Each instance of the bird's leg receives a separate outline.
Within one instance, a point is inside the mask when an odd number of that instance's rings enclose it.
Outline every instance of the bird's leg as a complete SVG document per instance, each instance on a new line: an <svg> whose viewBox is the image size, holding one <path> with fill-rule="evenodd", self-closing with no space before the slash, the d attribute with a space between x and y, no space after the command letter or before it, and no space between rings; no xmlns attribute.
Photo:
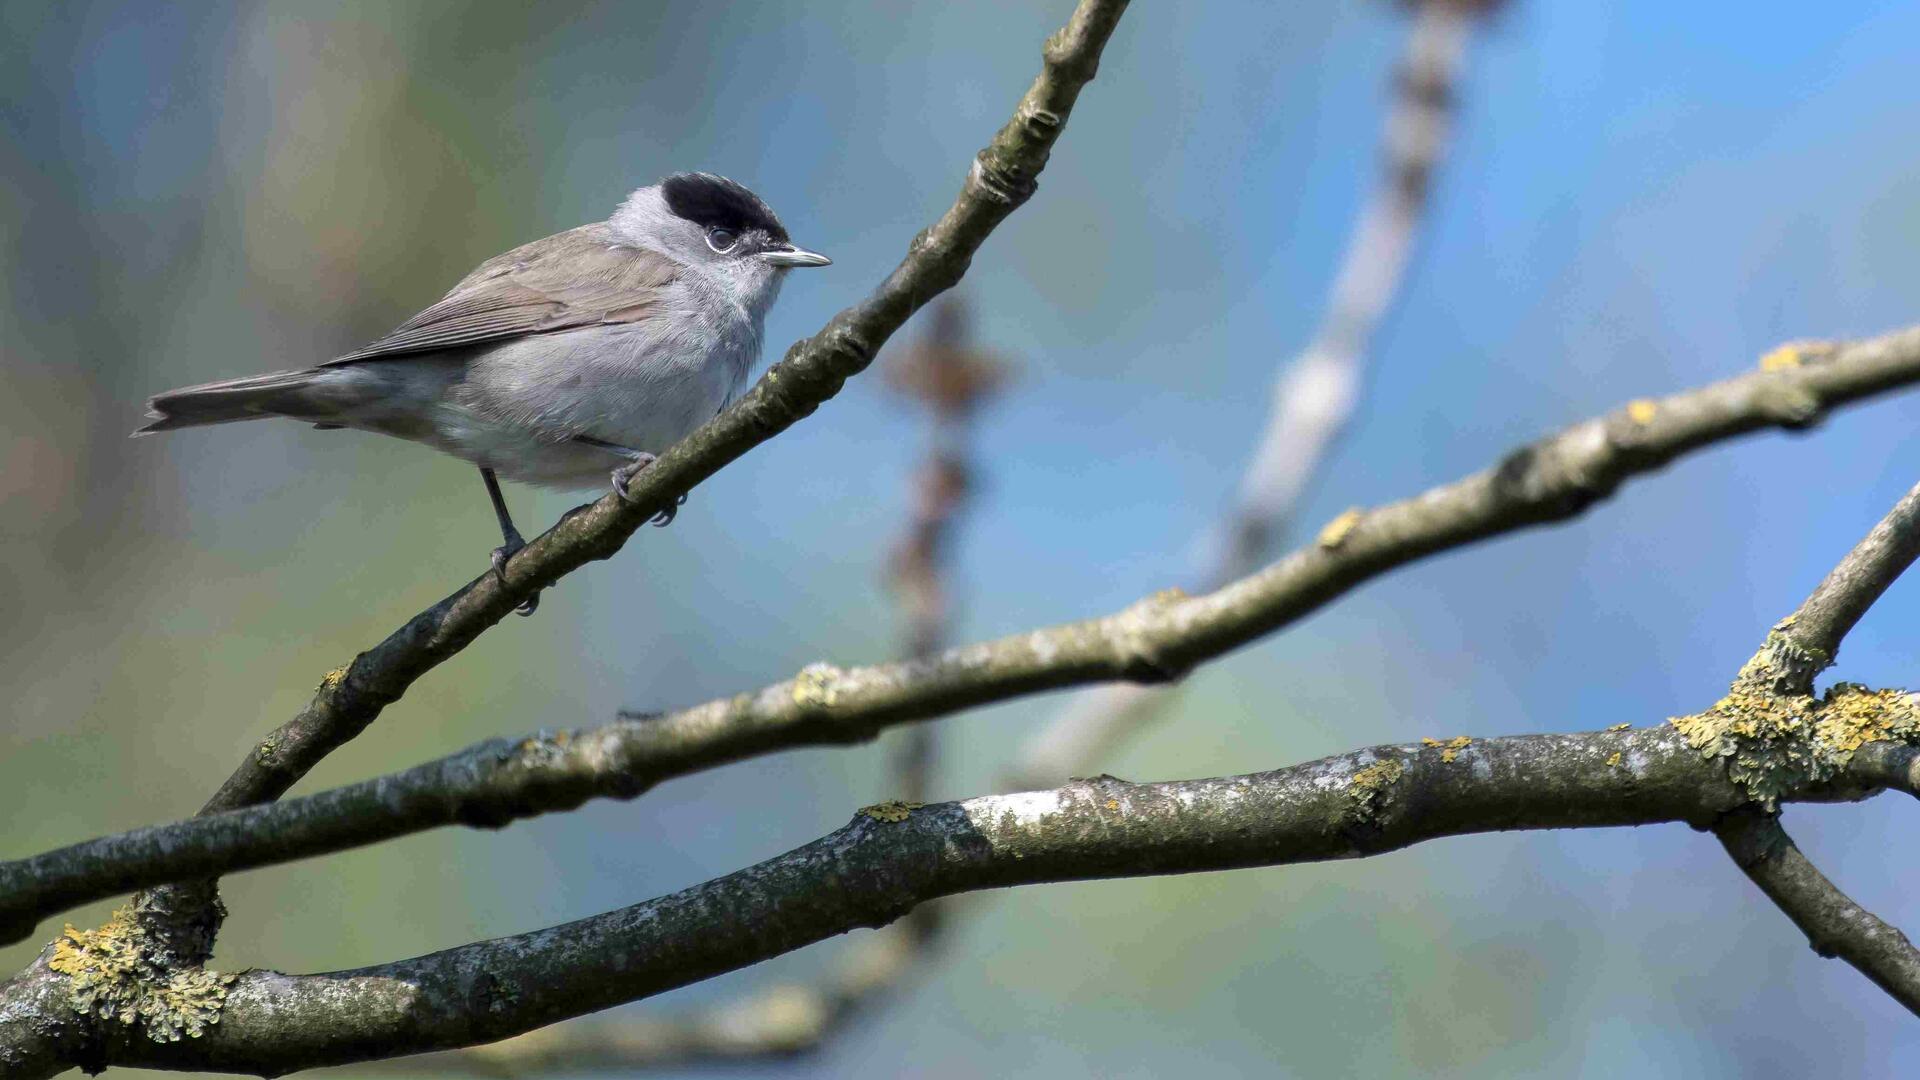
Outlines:
<svg viewBox="0 0 1920 1080"><path fill-rule="evenodd" d="M525 541L513 523L505 503L496 475L492 469L482 465L480 470L503 536L503 545L491 551L491 562L494 573L501 583L505 585L504 566L511 557L525 547ZM522 602L516 609L516 613L523 616L531 615L538 608L539 598L536 593Z"/></svg>
<svg viewBox="0 0 1920 1080"><path fill-rule="evenodd" d="M606 450L627 459L627 463L613 470L611 474L611 488L623 501L634 502L629 490L630 481L643 469L653 464L658 456L648 452L624 447L587 436L575 436L575 441ZM662 528L673 520L679 506L685 503L687 495L682 493L671 507L656 514L650 523Z"/></svg>

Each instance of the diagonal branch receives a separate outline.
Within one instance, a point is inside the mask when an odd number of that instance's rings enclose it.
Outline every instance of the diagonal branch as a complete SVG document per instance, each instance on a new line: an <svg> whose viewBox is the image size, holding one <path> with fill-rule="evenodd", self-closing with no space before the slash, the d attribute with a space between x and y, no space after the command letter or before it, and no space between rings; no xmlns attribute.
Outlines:
<svg viewBox="0 0 1920 1080"><path fill-rule="evenodd" d="M821 332L792 346L740 401L665 453L630 485L631 503L611 494L572 512L510 559L501 575L485 574L424 612L323 682L306 709L258 744L206 806L211 812L277 799L333 749L356 736L421 676L456 653L528 598L588 562L610 557L651 517L720 469L805 417L867 367L877 350L919 307L960 280L986 236L1029 198L1081 90L1095 75L1099 57L1128 0L1080 0L1066 26L1047 40L1043 67L1009 121L978 155L954 203L936 223L913 239L906 257L868 297L835 316Z"/></svg>
<svg viewBox="0 0 1920 1080"><path fill-rule="evenodd" d="M1810 692L1812 677L1835 661L1842 639L1881 595L1920 555L1920 485L1914 486L1832 570L1794 614L1782 623L1776 634L1786 655L1781 658L1794 682L1793 692Z"/></svg>
<svg viewBox="0 0 1920 1080"><path fill-rule="evenodd" d="M1838 957L1861 972L1909 1010L1920 1015L1920 954L1903 933L1863 908L1830 882L1803 854L1773 816L1756 807L1747 807L1723 817L1713 830L1734 862L1806 935L1814 951L1824 957Z"/></svg>
<svg viewBox="0 0 1920 1080"><path fill-rule="evenodd" d="M661 716L629 716L601 728L487 742L437 762L273 806L252 807L90 841L0 865L0 929L16 941L44 914L153 882L202 876L341 850L443 825L497 826L530 814L570 809L595 796L630 798L665 779L780 749L865 742L885 728L1050 689L1114 679L1163 680L1298 619L1372 577L1432 553L1580 512L1631 476L1657 468L1682 452L1770 424L1804 423L1821 410L1920 378L1920 328L1827 349L1795 368L1749 374L1584 422L1514 453L1494 468L1415 497L1342 519L1314 544L1209 595L1193 598L1163 593L1107 617L954 648L927 659L846 669L816 664L780 684Z"/></svg>
<svg viewBox="0 0 1920 1080"><path fill-rule="evenodd" d="M736 969L857 928L885 925L926 900L968 891L1035 883L1190 872L1376 855L1436 837L1500 830L1597 827L1680 821L1703 825L1744 802L1745 794L1669 724L1640 730L1471 740L1466 746L1408 745L1371 748L1268 773L1189 782L1134 784L1103 777L1057 789L935 805L887 822L864 814L834 834L766 862L666 897L541 931L483 942L377 967L309 976L250 971L233 982L218 1024L196 1039L164 1043L134 1037L104 1047L104 1064L265 1073L419 1053L491 1041ZM0 1014L0 1045L7 1045L19 1018Z"/></svg>

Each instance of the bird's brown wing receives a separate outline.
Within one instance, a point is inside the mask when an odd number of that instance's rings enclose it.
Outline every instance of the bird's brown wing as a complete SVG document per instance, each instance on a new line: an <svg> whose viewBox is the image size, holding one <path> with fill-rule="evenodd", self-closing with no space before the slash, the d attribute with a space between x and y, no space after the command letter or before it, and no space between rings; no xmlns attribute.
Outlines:
<svg viewBox="0 0 1920 1080"><path fill-rule="evenodd" d="M383 359L594 325L630 322L643 318L661 302L663 288L679 277L680 265L659 253L616 243L604 224L593 224L535 241L485 262L438 301L372 344L328 362L334 364Z"/></svg>

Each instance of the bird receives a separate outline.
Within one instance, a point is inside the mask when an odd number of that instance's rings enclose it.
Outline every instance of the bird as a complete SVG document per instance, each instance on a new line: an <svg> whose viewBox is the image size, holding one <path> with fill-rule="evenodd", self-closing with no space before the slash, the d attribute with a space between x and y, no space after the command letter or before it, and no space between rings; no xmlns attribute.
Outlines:
<svg viewBox="0 0 1920 1080"><path fill-rule="evenodd" d="M634 475L731 402L759 361L765 317L790 269L830 265L830 258L795 245L772 208L745 186L715 173L681 171L631 193L607 219L528 243L484 262L436 302L362 348L312 366L180 388L152 396L136 437L185 428L277 417L307 422L318 428L368 431L421 443L478 466L504 541L490 553L495 574L526 544L507 510L500 479L574 491L606 483L625 500ZM654 518L658 526L671 522L679 503ZM520 605L521 615L534 612L537 594Z"/></svg>

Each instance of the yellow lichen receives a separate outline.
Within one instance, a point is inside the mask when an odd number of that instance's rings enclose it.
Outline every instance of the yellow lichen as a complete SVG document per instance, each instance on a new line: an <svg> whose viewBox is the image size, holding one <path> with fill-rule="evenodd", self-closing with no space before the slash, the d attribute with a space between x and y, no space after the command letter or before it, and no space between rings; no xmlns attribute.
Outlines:
<svg viewBox="0 0 1920 1080"><path fill-rule="evenodd" d="M1110 811L1116 811L1120 809L1120 805L1117 799L1109 798L1104 805L1106 809Z"/></svg>
<svg viewBox="0 0 1920 1080"><path fill-rule="evenodd" d="M1800 367L1807 361L1825 356L1835 351L1836 346L1830 341L1804 340L1784 344L1766 353L1759 361L1760 370L1771 372L1789 370Z"/></svg>
<svg viewBox="0 0 1920 1080"><path fill-rule="evenodd" d="M1705 759L1725 759L1729 777L1759 803L1771 810L1782 796L1837 776L1862 744L1882 740L1911 741L1920 736L1920 710L1911 694L1897 690L1874 691L1854 684L1836 684L1823 698L1775 692L1783 657L1790 659L1788 642L1776 635L1744 667L1726 696L1701 713L1672 718L1670 722Z"/></svg>
<svg viewBox="0 0 1920 1080"><path fill-rule="evenodd" d="M1609 767L1616 767L1620 765L1623 759L1623 753L1616 751L1606 759L1605 764Z"/></svg>
<svg viewBox="0 0 1920 1080"><path fill-rule="evenodd" d="M209 1026L217 1023L235 974L216 972L201 967L169 970L148 957L146 932L124 907L99 929L81 931L68 924L55 945L48 967L70 979L69 1001L76 1012L141 1028L149 1038L163 1043L201 1037Z"/></svg>
<svg viewBox="0 0 1920 1080"><path fill-rule="evenodd" d="M907 820L912 811L923 807L925 803L894 800L888 801L860 808L857 813L877 821L888 823L895 823Z"/></svg>
<svg viewBox="0 0 1920 1080"><path fill-rule="evenodd" d="M1815 736L1842 766L1859 747L1869 742L1912 739L1920 730L1920 713L1913 695L1901 690L1886 689L1877 691L1856 684L1842 683L1834 686L1822 701L1815 727Z"/></svg>
<svg viewBox="0 0 1920 1080"><path fill-rule="evenodd" d="M1628 730L1632 726L1630 722L1622 722L1603 729L1608 732L1618 732Z"/></svg>
<svg viewBox="0 0 1920 1080"><path fill-rule="evenodd" d="M1442 745L1438 740L1430 737L1422 737L1420 741L1424 747L1438 747Z"/></svg>
<svg viewBox="0 0 1920 1080"><path fill-rule="evenodd" d="M320 691L331 691L340 686L347 676L347 669L343 667L331 670L325 675L319 687Z"/></svg>
<svg viewBox="0 0 1920 1080"><path fill-rule="evenodd" d="M1466 736L1458 736L1449 740L1444 744L1445 748L1441 756L1442 763L1451 763L1456 760L1460 752L1472 742L1471 738Z"/></svg>
<svg viewBox="0 0 1920 1080"><path fill-rule="evenodd" d="M1404 773L1403 765L1393 760L1383 760L1353 773L1348 784L1349 811L1354 819L1364 821L1374 816L1390 800L1392 787Z"/></svg>
<svg viewBox="0 0 1920 1080"><path fill-rule="evenodd" d="M792 696L795 703L803 707L826 708L836 705L839 700L839 681L844 673L832 664L818 662L807 666L800 671L794 681Z"/></svg>
<svg viewBox="0 0 1920 1080"><path fill-rule="evenodd" d="M1345 541L1362 519L1363 511L1358 507L1351 507L1327 523L1318 534L1317 543L1320 548L1330 550L1337 548Z"/></svg>
<svg viewBox="0 0 1920 1080"><path fill-rule="evenodd" d="M1635 424L1644 426L1652 422L1658 411L1657 403L1647 399L1637 399L1627 403L1626 410L1629 419Z"/></svg>

